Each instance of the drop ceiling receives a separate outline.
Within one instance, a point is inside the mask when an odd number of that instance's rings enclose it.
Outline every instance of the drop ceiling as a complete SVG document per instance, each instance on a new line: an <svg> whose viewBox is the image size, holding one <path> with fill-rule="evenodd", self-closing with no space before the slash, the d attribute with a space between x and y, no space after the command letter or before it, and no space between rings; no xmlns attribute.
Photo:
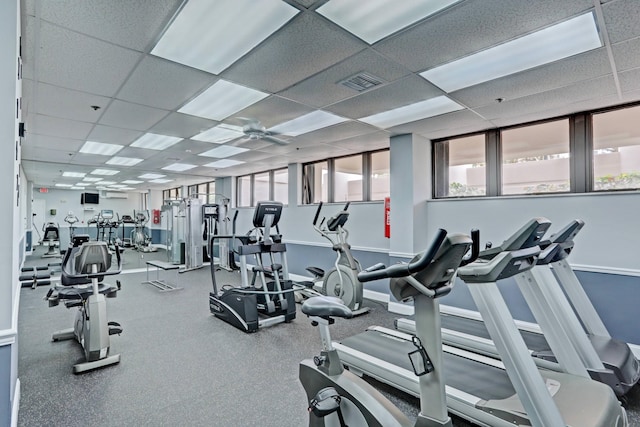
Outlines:
<svg viewBox="0 0 640 427"><path fill-rule="evenodd" d="M130 186L135 191L170 188L283 167L290 163L305 162L388 147L391 135L411 132L433 139L548 118L640 100L640 2L636 0L461 0L370 44L324 16L318 9L332 0L277 0L294 9L294 16L217 75L150 54L154 47L188 2L180 0L129 1L79 0L22 0L23 110L26 132L22 142L22 164L27 178L37 186L79 183L80 178L63 177L64 170L89 174L96 169L118 170L108 181L144 181ZM592 12L603 46L567 58L448 93L421 76L421 72L585 14ZM224 158L244 162L226 169L204 166L219 159L199 155L221 145L190 139L219 124L239 126L238 117L257 119L267 129L319 110L340 117L342 122L297 136L279 135L289 142L288 146L240 138L221 144L249 150ZM220 80L266 93L265 98L219 121L177 112ZM383 129L359 120L382 112L435 98L444 95L461 107L455 111ZM112 157L78 152L87 140L124 146L115 156L143 159L129 168L105 163ZM147 133L177 137L182 140L162 151L139 148L130 145ZM343 81L364 72L382 82L361 92L343 85ZM160 185L138 177L147 173L163 174L172 181ZM162 169L175 163L197 165L181 173ZM225 10L218 11L221 20L225 20ZM211 2L213 8L226 2Z"/></svg>

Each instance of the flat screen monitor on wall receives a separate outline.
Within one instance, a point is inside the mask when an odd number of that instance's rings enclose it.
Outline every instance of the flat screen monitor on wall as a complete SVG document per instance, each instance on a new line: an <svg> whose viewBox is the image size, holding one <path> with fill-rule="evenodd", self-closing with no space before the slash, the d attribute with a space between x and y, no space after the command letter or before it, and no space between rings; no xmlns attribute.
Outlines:
<svg viewBox="0 0 640 427"><path fill-rule="evenodd" d="M81 196L81 204L98 204L99 202L99 193L82 193Z"/></svg>

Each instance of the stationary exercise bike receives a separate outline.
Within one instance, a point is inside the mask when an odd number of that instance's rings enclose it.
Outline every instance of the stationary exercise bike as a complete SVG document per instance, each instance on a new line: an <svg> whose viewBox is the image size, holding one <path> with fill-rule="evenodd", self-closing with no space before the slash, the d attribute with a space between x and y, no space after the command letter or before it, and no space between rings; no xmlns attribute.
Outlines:
<svg viewBox="0 0 640 427"><path fill-rule="evenodd" d="M353 313L340 299L333 297L313 297L304 302L302 310L320 330L324 350L312 360L305 360L300 363L299 378L306 392L309 403L309 427L335 426L377 426L381 427L406 426L451 426L452 422L447 412L445 385L442 375L442 347L439 312L437 298L447 294L451 290L458 266L474 261L479 251L478 232L473 232L474 239L462 234L447 235L444 230L440 230L429 249L416 257L408 264L398 264L387 268L379 263L359 273L358 278L363 281L391 278L390 286L392 294L399 300L414 299L416 313L421 313L416 336L413 340L415 350L408 354L415 372L419 378L421 411L414 424L376 389L359 377L345 370L336 350L332 346L328 325L334 324L334 317L351 318ZM465 255L472 246L470 258L465 259Z"/></svg>
<svg viewBox="0 0 640 427"><path fill-rule="evenodd" d="M48 251L42 255L42 258L53 257L59 257L61 256L59 248L60 241L59 228L58 224L52 222L48 222L43 225L43 230L44 234L41 243L48 242Z"/></svg>
<svg viewBox="0 0 640 427"><path fill-rule="evenodd" d="M349 217L348 208L351 203L347 202L343 209L327 220L324 217L318 226L317 222L324 203L320 202L313 220L313 227L319 234L330 242L337 256L334 267L327 272L317 267L306 267L307 271L314 275L316 281L322 281L322 294L313 289L313 282L305 282L306 287L296 292L297 301L320 295L334 296L340 298L351 311L353 316L365 314L370 311L370 307L363 307L363 286L357 276L361 269L359 262L353 257L348 240L348 231L344 226Z"/></svg>
<svg viewBox="0 0 640 427"><path fill-rule="evenodd" d="M76 235L65 254L62 266L61 284L50 288L45 298L49 303L50 307L58 305L61 299L67 308L79 307L73 328L55 332L52 337L53 341L76 339L83 347L86 361L74 365L73 372L76 374L121 362L120 355L109 355L110 345L110 335L122 333L122 327L117 322L107 322L106 298L114 298L121 287L118 280L116 288L102 283L104 276L120 274L122 267L122 260L117 246L114 252L117 259L117 268L111 269L112 256L105 241L89 241L89 235Z"/></svg>

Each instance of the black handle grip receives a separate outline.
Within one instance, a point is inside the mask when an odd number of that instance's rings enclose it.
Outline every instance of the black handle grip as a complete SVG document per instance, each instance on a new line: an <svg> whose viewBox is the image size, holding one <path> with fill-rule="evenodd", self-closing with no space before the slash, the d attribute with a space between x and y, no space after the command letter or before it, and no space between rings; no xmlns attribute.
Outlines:
<svg viewBox="0 0 640 427"><path fill-rule="evenodd" d="M464 266L474 261L478 258L480 251L480 233L478 229L472 229L471 232L472 244L471 253L468 257L463 259L460 266Z"/></svg>
<svg viewBox="0 0 640 427"><path fill-rule="evenodd" d="M234 214L232 226L232 234L235 235L236 233L236 222L239 211L240 210L236 210Z"/></svg>
<svg viewBox="0 0 640 427"><path fill-rule="evenodd" d="M313 220L313 225L315 226L319 216L322 206L323 202L321 201L320 201Z"/></svg>
<svg viewBox="0 0 640 427"><path fill-rule="evenodd" d="M358 279L362 282L366 282L380 279L398 277L405 277L410 275L427 267L431 262L437 253L440 247L446 238L447 233L444 229L439 229L430 246L417 261L406 264L398 264L382 269L369 272L366 269L358 274Z"/></svg>
<svg viewBox="0 0 640 427"><path fill-rule="evenodd" d="M379 270L387 268L386 267L386 265L382 263L379 263L369 267L362 271L369 272L375 271Z"/></svg>
<svg viewBox="0 0 640 427"><path fill-rule="evenodd" d="M347 211L350 205L350 201L346 203L343 209L343 211Z"/></svg>

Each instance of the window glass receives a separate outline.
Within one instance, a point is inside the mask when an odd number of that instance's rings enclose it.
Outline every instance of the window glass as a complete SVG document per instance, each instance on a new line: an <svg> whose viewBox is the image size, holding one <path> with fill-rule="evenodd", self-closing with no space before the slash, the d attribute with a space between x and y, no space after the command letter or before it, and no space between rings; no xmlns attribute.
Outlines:
<svg viewBox="0 0 640 427"><path fill-rule="evenodd" d="M363 164L362 159L362 155L355 156L344 157L335 159L334 164L335 171L334 178L334 202L353 201L363 201L363 177L362 170Z"/></svg>
<svg viewBox="0 0 640 427"><path fill-rule="evenodd" d="M274 171L274 195L273 200L281 202L286 205L288 202L288 169L282 169Z"/></svg>
<svg viewBox="0 0 640 427"><path fill-rule="evenodd" d="M502 195L565 192L570 190L569 178L570 174L569 151L569 124L568 119L505 130L501 132L502 148Z"/></svg>
<svg viewBox="0 0 640 427"><path fill-rule="evenodd" d="M443 168L436 176L436 197L466 197L486 195L486 161L485 134L479 134L436 143L435 149L437 154L436 160L436 168Z"/></svg>
<svg viewBox="0 0 640 427"><path fill-rule="evenodd" d="M319 203L320 201L327 202L328 200L328 162L326 161L319 162L305 165L303 177L303 203Z"/></svg>
<svg viewBox="0 0 640 427"><path fill-rule="evenodd" d="M208 191L207 187L207 183L202 183L204 184L199 184L195 186L196 188L195 192L198 193L198 197L202 202L203 203L208 203L207 195Z"/></svg>
<svg viewBox="0 0 640 427"><path fill-rule="evenodd" d="M390 195L390 151L386 150L387 151L375 152L371 154L371 196L370 200L382 200Z"/></svg>
<svg viewBox="0 0 640 427"><path fill-rule="evenodd" d="M237 181L237 207L246 207L251 206L251 175L239 177Z"/></svg>
<svg viewBox="0 0 640 427"><path fill-rule="evenodd" d="M266 201L270 200L270 173L265 171L264 173L256 174L254 176L254 200L257 204L258 201Z"/></svg>
<svg viewBox="0 0 640 427"><path fill-rule="evenodd" d="M640 118L640 107L633 107L614 111L593 115L593 187L595 191L626 189L640 189L640 129L638 125Z"/></svg>

